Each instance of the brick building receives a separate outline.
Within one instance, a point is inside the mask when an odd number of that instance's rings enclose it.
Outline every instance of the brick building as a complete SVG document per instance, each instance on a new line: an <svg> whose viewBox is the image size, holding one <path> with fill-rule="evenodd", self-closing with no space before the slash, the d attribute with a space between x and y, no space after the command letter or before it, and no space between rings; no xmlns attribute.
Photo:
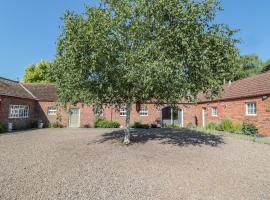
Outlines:
<svg viewBox="0 0 270 200"><path fill-rule="evenodd" d="M0 122L5 124L12 123L14 127L18 129L25 128L38 116L37 107L38 103L34 97L32 96L31 92L26 89L23 85L18 82L2 78L0 78Z"/></svg>
<svg viewBox="0 0 270 200"><path fill-rule="evenodd" d="M245 122L249 122L255 124L258 128L260 133L264 135L270 135L270 72L258 75L224 85L222 94L218 97L211 100L207 100L204 95L200 94L198 103L179 103L179 110L174 110L169 107L165 106L158 108L153 104L150 103L142 104L139 109L136 105L132 105L131 118L131 122L138 121L149 124L173 124L185 127L190 123L205 126L212 121L220 121L225 118L229 118L234 121ZM83 103L79 103L75 106L69 106L65 109L57 104L57 92L55 86L51 84L24 84L4 79L0 79L1 114L0 121L6 123L11 122L15 124L15 127L20 127L32 120L40 120L46 124L50 123L59 122L65 126L70 127L81 127L87 124L92 125L96 117L93 107L84 105ZM125 108L118 109L112 106L104 108L101 116L109 120L118 121L121 125L125 125L125 118L126 112ZM18 106L26 106L29 110L28 117L20 118L12 118L11 116L13 105ZM16 89L7 89L10 87Z"/></svg>
<svg viewBox="0 0 270 200"><path fill-rule="evenodd" d="M260 133L266 135L270 135L270 71L265 73L261 74L241 80L237 81L224 85L222 94L217 98L210 100L205 99L201 93L199 96L200 101L196 107L196 115L198 119L198 126L204 126L211 121L219 121L225 118L229 118L234 121L243 122L247 122L255 124L258 128Z"/></svg>

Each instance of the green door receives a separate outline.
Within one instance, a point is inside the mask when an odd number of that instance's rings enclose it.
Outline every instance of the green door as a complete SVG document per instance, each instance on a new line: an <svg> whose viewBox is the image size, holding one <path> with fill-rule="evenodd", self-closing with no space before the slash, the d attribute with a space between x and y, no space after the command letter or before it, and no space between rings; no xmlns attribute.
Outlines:
<svg viewBox="0 0 270 200"><path fill-rule="evenodd" d="M78 109L70 109L69 125L69 127L74 127L72 128L80 127L80 110Z"/></svg>

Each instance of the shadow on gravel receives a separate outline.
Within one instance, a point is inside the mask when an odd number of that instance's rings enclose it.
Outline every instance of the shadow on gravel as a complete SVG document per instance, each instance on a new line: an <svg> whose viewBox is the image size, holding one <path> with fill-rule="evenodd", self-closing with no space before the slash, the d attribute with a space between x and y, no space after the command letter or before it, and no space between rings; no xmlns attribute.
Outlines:
<svg viewBox="0 0 270 200"><path fill-rule="evenodd" d="M206 145L210 146L215 147L221 144L225 144L224 140L223 140L222 136L213 135L191 130L183 129L178 130L174 129L133 129L132 132L131 144L141 143L145 143L152 140L157 140L161 142L161 144L170 144L178 146L187 146L191 145L196 146ZM101 143L109 141L113 142L116 140L122 143L124 135L124 130L116 130L118 131L113 131L102 135L103 138L96 142Z"/></svg>

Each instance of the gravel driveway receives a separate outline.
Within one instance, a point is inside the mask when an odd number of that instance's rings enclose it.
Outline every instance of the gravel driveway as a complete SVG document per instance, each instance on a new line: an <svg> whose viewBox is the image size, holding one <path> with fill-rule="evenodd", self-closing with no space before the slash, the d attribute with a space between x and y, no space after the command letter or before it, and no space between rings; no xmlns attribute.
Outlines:
<svg viewBox="0 0 270 200"><path fill-rule="evenodd" d="M8 135L0 135L0 200L17 199L21 200L28 199L66 199L102 199L111 200L166 199L189 200L187 199L202 200L227 200L231 199L238 200L270 200L270 145L259 144L233 138L209 135L201 133L163 129L140 130L134 138L135 143L127 147L118 142L120 135L118 130L100 129L45 129L41 130L26 131Z"/></svg>

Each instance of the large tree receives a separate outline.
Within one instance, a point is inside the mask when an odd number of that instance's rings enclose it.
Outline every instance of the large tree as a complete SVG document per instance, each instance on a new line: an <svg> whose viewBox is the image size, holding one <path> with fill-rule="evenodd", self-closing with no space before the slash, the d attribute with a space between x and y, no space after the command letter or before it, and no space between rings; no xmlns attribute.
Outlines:
<svg viewBox="0 0 270 200"><path fill-rule="evenodd" d="M237 80L245 78L261 73L263 69L263 63L261 59L255 54L250 54L252 55L247 55L239 56L238 60L236 63L237 68L236 66L235 76L233 80Z"/></svg>
<svg viewBox="0 0 270 200"><path fill-rule="evenodd" d="M26 68L25 73L23 78L23 82L26 83L44 83L53 82L52 77L49 73L50 73L51 63L47 61L43 61L43 60L39 62L31 65Z"/></svg>
<svg viewBox="0 0 270 200"><path fill-rule="evenodd" d="M215 24L214 20L217 12L221 9L218 0L206 0L202 1L194 0L108 0L102 2L101 7L87 7L84 15L68 12L63 16L64 22L62 33L59 38L57 55L53 70L59 90L59 98L64 103L75 103L79 101L93 105L113 105L126 106L127 110L126 123L126 132L124 142L128 144L130 140L130 112L132 103L141 103L151 100L157 104L169 104L174 105L183 98L191 100L196 99L198 92L202 91L208 94L217 95L224 80L231 80L234 75L235 59L239 53L234 44L239 41L233 38L234 31L222 24Z"/></svg>
<svg viewBox="0 0 270 200"><path fill-rule="evenodd" d="M263 65L263 67L262 72L266 72L270 71L270 59L266 61Z"/></svg>

